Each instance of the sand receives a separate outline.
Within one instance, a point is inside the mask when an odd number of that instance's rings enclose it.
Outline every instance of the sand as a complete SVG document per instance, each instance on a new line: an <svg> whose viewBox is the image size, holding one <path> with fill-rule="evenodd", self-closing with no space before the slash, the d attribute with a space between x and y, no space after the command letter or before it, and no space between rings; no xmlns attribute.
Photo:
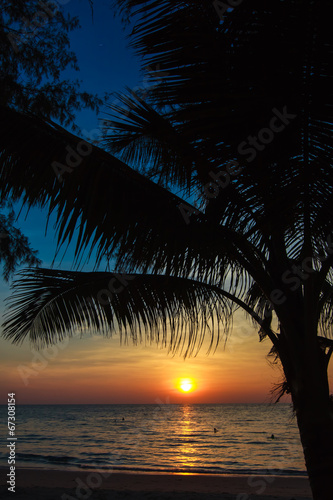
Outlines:
<svg viewBox="0 0 333 500"><path fill-rule="evenodd" d="M88 470L83 472L39 469L16 469L16 482L15 493L8 491L6 484L8 469L0 468L0 499L31 500L133 500L149 500L154 499L168 500L277 500L308 500L312 498L308 481L306 477L279 476L263 476L231 475L143 473L128 472L122 473L112 471Z"/></svg>

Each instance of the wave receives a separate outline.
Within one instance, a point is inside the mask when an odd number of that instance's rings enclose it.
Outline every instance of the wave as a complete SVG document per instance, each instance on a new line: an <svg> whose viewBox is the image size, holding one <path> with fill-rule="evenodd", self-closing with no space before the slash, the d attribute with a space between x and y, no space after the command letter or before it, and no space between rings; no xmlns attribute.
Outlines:
<svg viewBox="0 0 333 500"><path fill-rule="evenodd" d="M288 468L282 469L267 468L238 467L236 462L230 462L230 466L234 465L233 467L219 466L217 465L213 467L207 466L185 466L175 467L165 466L153 467L149 466L119 465L112 463L112 459L107 461L104 458L95 456L84 459L72 456L42 455L30 453L17 453L17 467L20 468L34 467L51 468L55 466L67 470L71 470L71 468L86 470L92 470L98 468L99 470L125 472L156 473L177 473L190 474L235 475L279 475L306 476L307 474L305 470L292 469ZM4 460L5 454L1 453L0 458L0 465L4 466L7 460ZM223 465L228 465L225 461Z"/></svg>
<svg viewBox="0 0 333 500"><path fill-rule="evenodd" d="M53 463L67 465L65 464L75 463L78 461L77 457L71 456L43 455L39 454L27 453L16 453L17 461L29 462L34 463L32 462L41 463L39 462L52 464Z"/></svg>
<svg viewBox="0 0 333 500"><path fill-rule="evenodd" d="M195 474L224 475L276 475L307 476L307 471L303 471L288 469L281 469L277 470L273 469L255 469L245 468L240 470L239 468L232 468L216 467L212 468L208 467L181 467L177 468L167 467L135 467L113 466L110 468L105 467L105 470L121 471L125 472L160 473L181 473L186 474L190 473ZM92 469L92 467L88 465L81 465L81 469Z"/></svg>
<svg viewBox="0 0 333 500"><path fill-rule="evenodd" d="M157 405L46 406L40 407L33 406L19 407L23 413L18 430L18 466L62 468L93 468L95 463L100 467L112 467L116 470L126 470L221 474L246 474L267 472L267 465L283 474L304 474L305 464L296 424L289 419L289 406L276 406L268 414L264 405L206 405L170 406L168 415L171 419L161 418L139 418L143 412L150 416ZM6 464L8 457L4 452L0 457L0 463ZM4 435L9 431L0 422L0 432ZM273 433L276 439L270 439ZM215 426L218 432L213 432Z"/></svg>

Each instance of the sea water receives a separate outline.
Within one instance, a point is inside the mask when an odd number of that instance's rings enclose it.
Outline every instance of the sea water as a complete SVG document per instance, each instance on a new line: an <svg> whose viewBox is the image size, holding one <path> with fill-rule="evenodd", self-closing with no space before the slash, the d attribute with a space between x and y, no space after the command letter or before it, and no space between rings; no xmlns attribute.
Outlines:
<svg viewBox="0 0 333 500"><path fill-rule="evenodd" d="M16 407L16 467L43 467L57 469L93 469L122 471L216 473L244 473L305 474L305 465L296 423L289 404L266 405L262 404L160 404L85 405L20 405ZM0 456L0 466L6 466L8 457L6 442L8 434L6 414L7 406L0 406L0 433L3 445Z"/></svg>

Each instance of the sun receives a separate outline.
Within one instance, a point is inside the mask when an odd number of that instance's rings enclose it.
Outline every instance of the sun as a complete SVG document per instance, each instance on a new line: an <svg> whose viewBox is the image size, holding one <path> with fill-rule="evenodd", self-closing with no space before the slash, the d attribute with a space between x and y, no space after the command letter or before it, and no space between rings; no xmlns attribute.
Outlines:
<svg viewBox="0 0 333 500"><path fill-rule="evenodd" d="M184 392L188 392L192 390L193 384L192 385L191 381L185 380L181 382L180 389Z"/></svg>
<svg viewBox="0 0 333 500"><path fill-rule="evenodd" d="M189 378L180 378L182 379L178 379L177 387L179 391L180 391L184 393L188 393L193 391L195 387L195 383L193 379Z"/></svg>

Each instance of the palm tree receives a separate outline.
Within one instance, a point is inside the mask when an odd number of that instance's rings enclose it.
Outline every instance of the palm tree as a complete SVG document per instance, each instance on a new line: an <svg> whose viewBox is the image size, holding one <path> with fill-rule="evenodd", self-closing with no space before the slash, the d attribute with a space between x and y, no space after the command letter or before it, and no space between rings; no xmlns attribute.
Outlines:
<svg viewBox="0 0 333 500"><path fill-rule="evenodd" d="M232 2L233 7L225 10L225 3L215 1L121 0L115 2L124 16L131 16L134 24L131 40L154 81L144 93L127 91L110 110L105 144L110 153L85 142L52 123L3 108L1 128L1 194L31 205L46 207L57 216L58 249L76 239L76 266L85 253L94 253L97 270L106 254L115 257L115 272L80 273L41 269L25 271L16 282L11 311L5 325L4 337L18 343L27 337L37 345L50 344L72 333L75 327L109 333L115 330L136 340L159 337L175 351L182 350L186 356L201 345L205 334L209 329L212 347L229 334L234 310L241 307L258 326L260 340L268 337L272 344L271 354L282 364L285 376L280 391L291 393L314 499L329 500L333 486L333 411L326 372L333 349L332 332L333 315L332 164L332 77L328 68L333 47L330 31L333 6L329 0L314 1L252 0Z"/></svg>

